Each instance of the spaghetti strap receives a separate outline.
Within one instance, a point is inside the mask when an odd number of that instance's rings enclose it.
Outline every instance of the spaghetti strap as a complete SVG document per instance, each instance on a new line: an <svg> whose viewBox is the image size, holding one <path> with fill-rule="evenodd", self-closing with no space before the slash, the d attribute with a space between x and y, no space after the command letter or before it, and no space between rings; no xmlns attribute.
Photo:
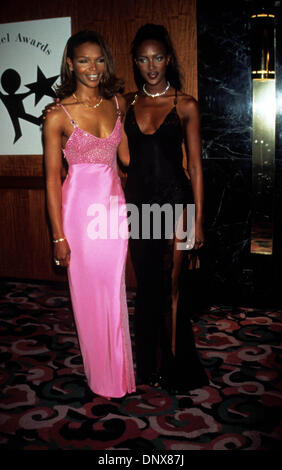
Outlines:
<svg viewBox="0 0 282 470"><path fill-rule="evenodd" d="M175 96L174 101L174 105L177 105L177 89L175 89Z"/></svg>
<svg viewBox="0 0 282 470"><path fill-rule="evenodd" d="M64 106L65 105L60 104L61 107L70 119L72 124L73 124L74 127L78 127L77 126L76 120L75 122L72 117L69 112L68 112Z"/></svg>
<svg viewBox="0 0 282 470"><path fill-rule="evenodd" d="M117 109L117 113L119 117L121 114L121 112L119 106L118 100L116 96L117 95L114 96L115 100Z"/></svg>

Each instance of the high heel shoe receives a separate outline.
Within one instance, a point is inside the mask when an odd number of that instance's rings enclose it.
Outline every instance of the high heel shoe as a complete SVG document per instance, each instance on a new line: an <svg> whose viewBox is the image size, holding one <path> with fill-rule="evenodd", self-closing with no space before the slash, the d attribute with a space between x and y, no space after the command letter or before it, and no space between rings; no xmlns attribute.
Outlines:
<svg viewBox="0 0 282 470"><path fill-rule="evenodd" d="M149 385L154 388L163 388L166 381L165 379L160 373L156 372L152 374L149 380Z"/></svg>

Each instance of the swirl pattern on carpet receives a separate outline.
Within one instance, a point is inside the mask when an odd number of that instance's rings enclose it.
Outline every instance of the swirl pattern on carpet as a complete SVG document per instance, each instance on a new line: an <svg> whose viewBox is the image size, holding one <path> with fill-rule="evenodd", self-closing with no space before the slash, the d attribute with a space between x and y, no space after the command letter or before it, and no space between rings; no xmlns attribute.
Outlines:
<svg viewBox="0 0 282 470"><path fill-rule="evenodd" d="M182 395L171 395L164 389L154 389L144 385L138 386L136 392L121 399L106 400L93 394L89 389L86 382L66 284L35 282L1 281L0 322L1 328L0 359L0 377L1 389L0 412L0 446L5 449L36 450L62 449L67 450L109 450L114 449L147 451L164 450L279 450L282 439L282 368L281 347L282 311L240 308L232 312L230 307L212 307L194 315L192 319L197 348L210 380L209 385ZM134 309L134 292L128 291L128 301L133 348L134 340L132 329Z"/></svg>

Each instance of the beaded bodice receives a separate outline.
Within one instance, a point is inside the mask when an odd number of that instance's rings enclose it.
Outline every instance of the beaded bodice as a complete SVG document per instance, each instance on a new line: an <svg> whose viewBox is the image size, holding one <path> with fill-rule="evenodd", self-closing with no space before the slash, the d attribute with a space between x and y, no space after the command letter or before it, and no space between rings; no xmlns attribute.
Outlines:
<svg viewBox="0 0 282 470"><path fill-rule="evenodd" d="M71 117L63 105L61 105L64 110L71 120L74 129L66 144L65 148L63 150L64 155L69 165L82 164L80 163L99 164L104 164L113 168L117 172L117 149L121 141L121 122L118 109L118 116L112 133L107 138L99 138L81 129Z"/></svg>

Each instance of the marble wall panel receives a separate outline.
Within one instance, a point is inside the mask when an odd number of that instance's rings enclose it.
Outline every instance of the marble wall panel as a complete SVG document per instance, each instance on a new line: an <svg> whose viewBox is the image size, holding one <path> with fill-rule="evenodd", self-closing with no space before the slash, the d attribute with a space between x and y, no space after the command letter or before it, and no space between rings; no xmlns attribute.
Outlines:
<svg viewBox="0 0 282 470"><path fill-rule="evenodd" d="M282 52L277 50L277 95L280 100L280 109L277 116L277 135L275 205L275 232L274 236L275 256L268 260L259 261L258 257L253 261L250 255L250 235L252 208L252 90L250 34L250 16L255 3L247 0L232 0L228 2L208 2L198 0L198 73L199 101L202 119L203 158L206 194L206 226L207 242L202 254L202 265L204 272L206 295L210 300L235 304L242 303L255 303L264 291L267 303L273 300L273 286L279 277L278 260L281 255L280 250L281 218L280 211L282 196ZM281 44L281 15L277 17L277 44ZM275 2L277 11L281 2ZM272 277L276 271L276 279Z"/></svg>

